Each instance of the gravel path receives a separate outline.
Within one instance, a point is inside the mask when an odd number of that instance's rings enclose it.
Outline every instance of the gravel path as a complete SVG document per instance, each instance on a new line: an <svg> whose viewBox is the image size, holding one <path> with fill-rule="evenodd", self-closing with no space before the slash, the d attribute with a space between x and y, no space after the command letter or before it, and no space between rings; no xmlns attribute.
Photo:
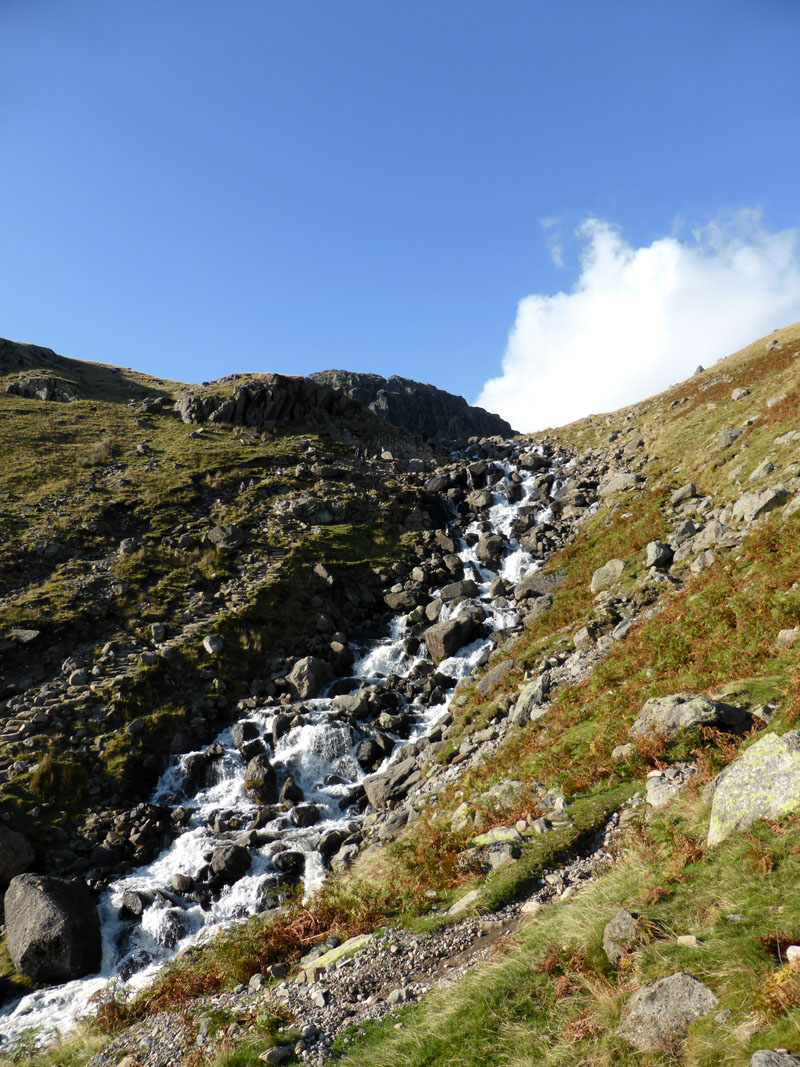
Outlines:
<svg viewBox="0 0 800 1067"><path fill-rule="evenodd" d="M499 941L512 935L527 915L556 900L567 899L614 862L611 849L619 831L616 813L582 856L542 877L538 890L525 902L517 902L489 916L471 916L429 934L393 929L375 937L355 955L346 956L322 972L307 960L302 974L276 984L267 984L261 976L254 976L250 984L212 998L202 998L189 1003L179 1012L154 1015L123 1032L89 1063L89 1067L179 1067L189 1059L195 1063L213 1055L220 1045L244 1041L259 1015L277 1007L285 1008L296 1019L303 1038L295 1045L271 1049L266 1062L280 1063L294 1054L310 1065L322 1065L329 1057L331 1045L341 1031L370 1019L379 1019L404 1004L418 999L435 988L449 986L493 954Z"/></svg>

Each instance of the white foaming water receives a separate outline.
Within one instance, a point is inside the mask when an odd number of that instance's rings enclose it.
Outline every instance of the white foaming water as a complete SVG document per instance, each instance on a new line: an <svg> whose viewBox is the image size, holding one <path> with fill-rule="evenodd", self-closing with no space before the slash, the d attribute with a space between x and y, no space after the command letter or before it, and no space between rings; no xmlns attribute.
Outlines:
<svg viewBox="0 0 800 1067"><path fill-rule="evenodd" d="M149 983L161 965L180 951L237 920L257 913L271 903L268 892L279 878L271 856L286 846L302 854L306 897L324 881L325 867L317 846L325 830L351 825L354 812L341 810L351 790L367 776L356 760L359 739L368 735L339 720L333 700L322 698L304 702L300 721L279 739L271 758L281 782L290 773L304 792L306 803L316 805L320 819L310 826L295 826L282 814L263 827L267 844L250 846L251 866L244 876L201 905L173 890L175 875L195 877L206 868L214 850L237 839L258 809L244 791L245 760L235 748L230 727L216 738L224 753L212 762L214 782L192 793L186 780L187 755L173 761L158 783L152 799L156 804L181 803L193 811L187 828L154 860L110 884L98 903L104 945L101 974L49 989L39 990L0 1011L0 1048L31 1027L39 1027L42 1042L68 1030L90 1007L90 998L113 983L132 991ZM462 543L459 553L467 577L474 576L489 631L503 630L519 621L514 604L501 606L489 598L490 584L499 576L514 584L537 563L510 532L518 508L496 490L488 516L492 530L502 535L507 545L498 573L481 565L474 548ZM352 676L363 684L378 684L389 676L408 677L426 656L424 644L416 655L409 655L402 646L409 633L405 618L395 618L386 637L375 640L354 665ZM396 746L378 770L402 758L404 744L424 737L447 710L452 692L437 706L410 705L415 717L407 741L395 737ZM438 672L457 681L468 676L486 657L486 639L479 639L438 665ZM125 894L142 893L145 905L140 923L122 917L120 912ZM269 737L278 708L256 710L245 716ZM535 476L522 471L523 501L526 506ZM441 621L466 610L466 603L456 606L442 605ZM550 519L549 507L537 507L537 522ZM484 530L477 522L466 531L478 538ZM507 463L500 465L508 476L514 468Z"/></svg>

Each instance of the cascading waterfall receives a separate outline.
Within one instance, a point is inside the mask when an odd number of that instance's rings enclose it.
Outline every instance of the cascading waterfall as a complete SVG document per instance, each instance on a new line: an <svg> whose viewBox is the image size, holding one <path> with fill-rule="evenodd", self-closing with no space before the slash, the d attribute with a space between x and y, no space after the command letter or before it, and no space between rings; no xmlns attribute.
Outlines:
<svg viewBox="0 0 800 1067"><path fill-rule="evenodd" d="M68 1030L77 1018L91 1009L90 998L113 981L132 991L150 982L161 965L179 952L230 923L269 909L279 901L282 876L294 865L308 895L323 882L326 867L319 846L324 834L339 829L344 837L357 829L361 811L347 802L367 774L357 760L357 748L369 729L344 718L331 697L302 701L302 708L289 729L277 730L284 707L268 707L246 714L252 734L274 740L270 759L281 783L291 776L303 801L289 812L279 811L261 826L258 821L259 805L244 792L246 762L234 743L233 728L224 729L215 742L222 754L213 761L213 781L194 791L190 785L192 753L175 760L158 782L153 801L188 808L186 828L156 860L127 874L108 886L99 903L103 943L102 970L98 975L29 994L0 1012L0 1047L34 1026L43 1041ZM490 584L499 577L514 585L536 562L514 537L511 529L520 506L533 507L539 523L551 516L547 503L531 503L534 474L520 470L521 484L512 503L503 492L515 467L507 461L497 463L507 477L493 488L494 500L483 521L469 525L458 552L467 577L473 577L489 631L503 630L518 621L514 606L495 602L490 595ZM352 672L360 685L382 685L388 680L409 679L426 659L425 645L412 655L404 645L409 635L405 618L395 618L388 634L364 649ZM194 900L187 891L209 867L209 857L223 844L247 842L249 867L209 896ZM376 770L380 772L402 757L404 746L426 734L446 711L453 691L451 687L440 703L407 702L402 710L411 721L401 735L387 730L393 748ZM487 638L480 638L437 666L438 674L456 682L488 658ZM474 544L487 527L502 536L507 547L497 571L482 565ZM442 622L465 610L469 602L444 603L438 618Z"/></svg>

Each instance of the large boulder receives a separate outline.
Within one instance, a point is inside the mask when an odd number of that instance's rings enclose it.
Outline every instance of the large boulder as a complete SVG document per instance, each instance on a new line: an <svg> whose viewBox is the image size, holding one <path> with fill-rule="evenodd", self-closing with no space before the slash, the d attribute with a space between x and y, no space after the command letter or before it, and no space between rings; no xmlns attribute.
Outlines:
<svg viewBox="0 0 800 1067"><path fill-rule="evenodd" d="M534 570L527 573L514 588L514 598L518 601L533 597L538 597L550 594L564 583L567 578L567 573L564 569L546 572Z"/></svg>
<svg viewBox="0 0 800 1067"><path fill-rule="evenodd" d="M749 524L771 511L786 504L790 495L787 489L781 485L759 491L753 491L745 493L737 499L732 510L732 516L734 520Z"/></svg>
<svg viewBox="0 0 800 1067"><path fill-rule="evenodd" d="M376 809L385 808L403 798L414 785L421 780L421 773L414 757L409 758L395 764L390 769L383 773L364 780L364 787L368 801Z"/></svg>
<svg viewBox="0 0 800 1067"><path fill-rule="evenodd" d="M36 983L65 982L96 972L101 964L101 942L99 918L96 907L85 884L31 874L21 874L12 879L5 896L5 918L9 952L16 969Z"/></svg>
<svg viewBox="0 0 800 1067"><path fill-rule="evenodd" d="M504 545L503 539L500 535L493 533L486 533L481 536L476 546L476 554L480 562L486 567L493 570L499 569L499 563L503 553Z"/></svg>
<svg viewBox="0 0 800 1067"><path fill-rule="evenodd" d="M261 804L275 804L278 800L278 792L276 772L270 760L266 754L258 754L248 762L245 774L245 791L250 798Z"/></svg>
<svg viewBox="0 0 800 1067"><path fill-rule="evenodd" d="M425 632L425 641L431 656L436 663L454 654L460 649L480 636L481 630L480 624L473 619L463 616L459 616L434 625Z"/></svg>
<svg viewBox="0 0 800 1067"><path fill-rule="evenodd" d="M205 537L206 542L213 547L221 549L233 549L240 546L245 541L245 533L239 526L231 524L213 526L206 534Z"/></svg>
<svg viewBox="0 0 800 1067"><path fill-rule="evenodd" d="M682 692L648 700L643 706L628 735L634 740L656 736L669 740L674 739L682 729L697 726L711 726L734 731L747 729L752 723L752 717L741 709L695 694Z"/></svg>
<svg viewBox="0 0 800 1067"><path fill-rule="evenodd" d="M6 393L22 397L44 401L71 402L80 399L83 395L82 391L73 383L55 376L45 375L26 375L11 382L5 389Z"/></svg>
<svg viewBox="0 0 800 1067"><path fill-rule="evenodd" d="M0 884L5 884L13 878L27 870L34 861L35 853L32 845L23 835L5 826L0 825Z"/></svg>
<svg viewBox="0 0 800 1067"><path fill-rule="evenodd" d="M709 1013L718 1004L718 999L709 987L683 971L643 986L634 993L624 1010L617 1032L640 1051L674 1051L686 1038L691 1022Z"/></svg>
<svg viewBox="0 0 800 1067"><path fill-rule="evenodd" d="M480 590L474 580L470 579L465 579L445 585L441 590L441 601L446 602L456 599L468 598L475 598L479 596Z"/></svg>
<svg viewBox="0 0 800 1067"><path fill-rule="evenodd" d="M746 830L759 819L779 819L800 807L800 731L791 731L781 736L770 733L761 738L746 751L741 758L724 770L717 780L713 796L707 844L715 845L737 830Z"/></svg>
<svg viewBox="0 0 800 1067"><path fill-rule="evenodd" d="M545 670L539 676L524 687L517 698L513 721L520 726L529 721L537 719L542 716L541 706L545 703L550 690L551 682L550 672Z"/></svg>
<svg viewBox="0 0 800 1067"><path fill-rule="evenodd" d="M217 881L221 884L231 884L237 881L249 870L252 860L251 854L247 848L241 845L231 844L226 844L214 850L211 857L211 867Z"/></svg>
<svg viewBox="0 0 800 1067"><path fill-rule="evenodd" d="M598 488L598 492L601 497L606 497L620 492L624 492L636 487L642 479L639 476L629 472L612 470L603 480Z"/></svg>
<svg viewBox="0 0 800 1067"><path fill-rule="evenodd" d="M594 571L591 582L591 591L595 593L606 590L616 583L621 577L625 568L625 561L615 558L609 560L607 563Z"/></svg>
<svg viewBox="0 0 800 1067"><path fill-rule="evenodd" d="M287 681L298 699L309 699L319 696L323 689L329 684L332 679L330 667L323 659L315 656L307 656L297 661L292 670L287 677Z"/></svg>

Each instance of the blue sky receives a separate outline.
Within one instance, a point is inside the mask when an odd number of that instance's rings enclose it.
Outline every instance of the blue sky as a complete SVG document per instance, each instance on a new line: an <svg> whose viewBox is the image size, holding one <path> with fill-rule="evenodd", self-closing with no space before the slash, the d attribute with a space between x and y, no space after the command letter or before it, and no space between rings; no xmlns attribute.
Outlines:
<svg viewBox="0 0 800 1067"><path fill-rule="evenodd" d="M800 6L794 0L552 1L324 0L135 0L1 0L0 335L47 345L65 354L194 382L245 369L304 373L333 366L417 378L469 397L487 396L522 429L578 416L556 403L594 363L650 391L681 376L685 336L664 326L647 353L636 348L658 318L686 324L710 361L762 332L800 318L798 162ZM674 292L706 292L696 278L713 267L713 314L689 313ZM650 308L617 365L613 329ZM740 293L760 293L748 315L739 314ZM612 403L597 386L579 405ZM644 301L638 276L649 271Z"/></svg>

